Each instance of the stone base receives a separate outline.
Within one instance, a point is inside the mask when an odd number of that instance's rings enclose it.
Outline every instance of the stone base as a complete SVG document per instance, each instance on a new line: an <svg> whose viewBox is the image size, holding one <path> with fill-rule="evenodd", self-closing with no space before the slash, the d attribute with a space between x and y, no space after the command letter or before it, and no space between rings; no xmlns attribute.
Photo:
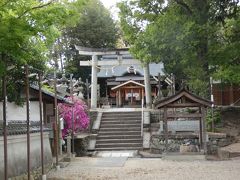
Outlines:
<svg viewBox="0 0 240 180"><path fill-rule="evenodd" d="M194 145L180 145L180 152L181 154L185 154L191 152L199 152L199 150L198 146Z"/></svg>
<svg viewBox="0 0 240 180"><path fill-rule="evenodd" d="M75 154L71 154L71 156L64 157L63 161L64 159L64 162L70 162L74 159L76 155Z"/></svg>

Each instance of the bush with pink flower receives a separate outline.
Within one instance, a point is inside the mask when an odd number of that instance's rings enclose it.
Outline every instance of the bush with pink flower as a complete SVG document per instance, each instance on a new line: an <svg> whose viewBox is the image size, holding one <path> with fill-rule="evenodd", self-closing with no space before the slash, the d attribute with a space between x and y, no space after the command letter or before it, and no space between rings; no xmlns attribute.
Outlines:
<svg viewBox="0 0 240 180"><path fill-rule="evenodd" d="M73 110L74 128L74 133L76 133L87 129L89 125L89 118L87 112L87 107L84 101L81 100L75 97L72 100L71 96L66 99L70 102L73 102L73 106L69 106L71 105L65 103L61 103L58 105L59 113L60 117L64 119L64 128L62 131L62 136L65 137L70 134L71 134L72 130L72 112Z"/></svg>

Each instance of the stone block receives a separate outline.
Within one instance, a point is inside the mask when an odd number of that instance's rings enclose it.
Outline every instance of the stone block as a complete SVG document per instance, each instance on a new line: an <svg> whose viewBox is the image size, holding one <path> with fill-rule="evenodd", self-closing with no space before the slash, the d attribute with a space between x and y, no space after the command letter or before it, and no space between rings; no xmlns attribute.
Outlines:
<svg viewBox="0 0 240 180"><path fill-rule="evenodd" d="M143 132L143 148L150 148L150 133L148 132Z"/></svg>
<svg viewBox="0 0 240 180"><path fill-rule="evenodd" d="M144 111L144 115L143 113L144 119L144 124L150 124L150 112L148 111Z"/></svg>
<svg viewBox="0 0 240 180"><path fill-rule="evenodd" d="M197 146L195 145L180 145L180 153L182 154L190 152L198 152L199 150Z"/></svg>
<svg viewBox="0 0 240 180"><path fill-rule="evenodd" d="M90 150L95 150L96 140L96 138L91 138L90 140L89 138L88 147L87 149Z"/></svg>
<svg viewBox="0 0 240 180"><path fill-rule="evenodd" d="M218 157L222 160L226 160L230 158L230 153L227 151L223 151L225 150L218 149L217 152Z"/></svg>

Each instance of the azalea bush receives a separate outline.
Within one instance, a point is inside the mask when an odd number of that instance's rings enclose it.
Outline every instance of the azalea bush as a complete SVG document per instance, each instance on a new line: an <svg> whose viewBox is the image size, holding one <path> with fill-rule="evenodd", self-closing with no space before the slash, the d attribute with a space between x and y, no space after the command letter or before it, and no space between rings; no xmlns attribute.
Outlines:
<svg viewBox="0 0 240 180"><path fill-rule="evenodd" d="M74 122L74 133L79 132L88 128L89 122L89 118L87 112L87 107L85 103L81 100L75 97L73 99L73 106L71 106L65 103L61 103L58 105L59 113L60 117L64 119L64 128L62 131L62 136L65 137L70 134L72 133L72 112L73 110ZM69 101L72 102L72 98L70 97L66 99Z"/></svg>

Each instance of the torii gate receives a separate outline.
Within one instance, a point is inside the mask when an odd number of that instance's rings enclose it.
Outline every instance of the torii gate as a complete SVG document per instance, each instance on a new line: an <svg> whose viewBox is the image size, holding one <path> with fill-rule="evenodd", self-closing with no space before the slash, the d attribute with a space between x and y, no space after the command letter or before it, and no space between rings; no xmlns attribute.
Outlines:
<svg viewBox="0 0 240 180"><path fill-rule="evenodd" d="M91 108L93 109L97 108L97 66L112 65L112 66L123 65L137 65L142 63L138 60L134 59L123 59L126 61L122 61L122 55L129 55L128 48L120 49L104 49L88 48L79 46L75 46L75 47L79 52L80 56L81 55L93 56L91 61L80 61L80 66L92 66L91 83ZM145 92L146 100L146 104L147 108L151 108L152 106L151 88L150 83L149 64L147 64L143 67L144 73ZM98 60L98 56L102 56L104 55L117 55L117 60L111 59L113 60L104 61L100 61Z"/></svg>

